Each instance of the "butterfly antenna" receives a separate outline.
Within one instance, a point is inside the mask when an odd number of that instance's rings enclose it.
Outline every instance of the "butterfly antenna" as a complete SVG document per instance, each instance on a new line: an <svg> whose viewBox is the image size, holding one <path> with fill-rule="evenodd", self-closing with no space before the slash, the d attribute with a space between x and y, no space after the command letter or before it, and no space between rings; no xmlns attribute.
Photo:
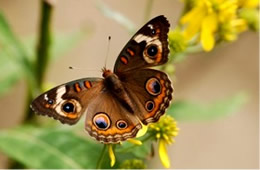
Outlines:
<svg viewBox="0 0 260 170"><path fill-rule="evenodd" d="M72 70L82 70L95 71L99 71L96 69L92 69L82 68L69 66L68 68Z"/></svg>
<svg viewBox="0 0 260 170"><path fill-rule="evenodd" d="M110 44L111 36L108 36L108 43L107 52L105 60L105 67L104 68L106 69L107 60L109 52L110 46Z"/></svg>

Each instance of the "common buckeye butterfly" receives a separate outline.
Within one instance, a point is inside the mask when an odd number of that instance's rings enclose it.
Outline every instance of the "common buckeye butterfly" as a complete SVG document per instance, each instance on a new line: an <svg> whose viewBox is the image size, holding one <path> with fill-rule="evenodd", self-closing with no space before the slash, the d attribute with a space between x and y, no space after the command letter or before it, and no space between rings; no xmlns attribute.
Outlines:
<svg viewBox="0 0 260 170"><path fill-rule="evenodd" d="M104 143L117 143L136 136L137 132L142 128L142 124L147 125L148 123L157 122L164 113L172 98L173 89L171 86L171 82L166 74L158 70L152 69L149 67L161 65L167 62L169 53L168 44L168 33L170 25L165 16L158 16L151 20L146 24L133 36L120 53L115 63L114 72L107 69L102 69L103 73L103 78L85 78L73 81L56 87L42 94L32 102L31 107L33 111L41 115L46 115L58 120L62 123L70 124L71 125L77 123L83 114L86 113L85 128L88 133L97 140Z"/></svg>

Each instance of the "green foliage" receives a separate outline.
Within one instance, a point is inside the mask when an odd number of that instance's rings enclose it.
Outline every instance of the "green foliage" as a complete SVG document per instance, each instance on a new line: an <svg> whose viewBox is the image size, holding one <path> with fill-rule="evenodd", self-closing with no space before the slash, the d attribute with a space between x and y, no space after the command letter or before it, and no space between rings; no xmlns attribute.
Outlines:
<svg viewBox="0 0 260 170"><path fill-rule="evenodd" d="M95 168L97 160L102 148L101 144L94 143L93 140L88 140L72 132L74 131L69 131L58 129L43 128L25 127L20 127L18 128L9 130L1 131L0 134L0 149L6 154L13 159L17 160L25 165L29 168L56 168L54 169L63 168L76 168L80 169L87 168Z"/></svg>
<svg viewBox="0 0 260 170"><path fill-rule="evenodd" d="M121 169L145 169L146 167L146 166L142 160L134 159L130 160L127 160L123 162L120 166Z"/></svg>
<svg viewBox="0 0 260 170"><path fill-rule="evenodd" d="M3 14L0 11L0 96L6 93L22 78L24 78L28 80L33 79L33 68L32 64L36 58L35 50L36 44L36 37L34 36L28 37L24 37L22 43L18 39L14 34L11 29ZM51 57L54 59L67 53L86 38L89 36L92 31L88 26L87 29L80 29L74 32L66 33L55 33L53 39L53 45L51 49Z"/></svg>
<svg viewBox="0 0 260 170"><path fill-rule="evenodd" d="M56 169L63 168L76 168L80 169L91 168L95 168L103 146L102 144L96 143L91 139L88 139L85 134L78 135L76 128L46 128L44 127L38 128L30 126L21 126L13 129L5 130L0 131L0 150L13 159L18 161L23 164L28 168L48 168ZM138 146L126 142L122 145L117 145L116 154L117 161L114 168L118 166L127 159L138 159L143 160L148 156L147 146L151 146L150 144ZM111 168L109 165L108 153L106 151L105 156L103 161L102 168Z"/></svg>
<svg viewBox="0 0 260 170"><path fill-rule="evenodd" d="M21 78L25 64L25 63L29 64L25 57L26 54L24 49L18 40L13 33L4 16L0 10L0 95L5 93Z"/></svg>
<svg viewBox="0 0 260 170"><path fill-rule="evenodd" d="M259 13L258 9L242 8L239 13L239 16L247 21L249 28L254 31L259 31Z"/></svg>
<svg viewBox="0 0 260 170"><path fill-rule="evenodd" d="M145 144L143 145L136 145L128 142L124 142L121 146L116 148L116 152L120 153L121 154L126 154L130 152L132 152L132 153L131 158L136 158L143 159L147 158L147 156L151 154L151 149L152 143L153 142L145 140L145 137L144 139L142 136L141 141L145 141ZM133 152L131 151L135 151Z"/></svg>
<svg viewBox="0 0 260 170"><path fill-rule="evenodd" d="M209 120L213 120L222 117L227 116L236 111L247 101L247 95L244 93L238 93L236 95L212 102L208 104L199 104L194 102L182 101L178 101L171 105L167 112L169 114L179 121L194 121Z"/></svg>

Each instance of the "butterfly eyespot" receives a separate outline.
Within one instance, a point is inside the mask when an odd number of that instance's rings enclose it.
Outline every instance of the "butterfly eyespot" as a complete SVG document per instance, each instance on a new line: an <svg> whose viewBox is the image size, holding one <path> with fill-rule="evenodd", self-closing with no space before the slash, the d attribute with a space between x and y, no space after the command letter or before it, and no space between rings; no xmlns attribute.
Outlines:
<svg viewBox="0 0 260 170"><path fill-rule="evenodd" d="M75 107L73 103L69 102L66 103L62 105L64 106L62 108L64 112L69 113L73 113L75 111Z"/></svg>
<svg viewBox="0 0 260 170"><path fill-rule="evenodd" d="M158 52L158 50L156 46L154 45L152 45L148 47L147 50L147 54L151 57L157 56L156 55Z"/></svg>
<svg viewBox="0 0 260 170"><path fill-rule="evenodd" d="M162 49L160 43L162 43L158 40L156 40L151 44L147 45L147 46L144 51L143 53L143 57L145 61L149 64L160 63L162 59Z"/></svg>
<svg viewBox="0 0 260 170"><path fill-rule="evenodd" d="M145 105L146 110L149 112L153 110L154 108L154 102L152 101L147 101Z"/></svg>
<svg viewBox="0 0 260 170"><path fill-rule="evenodd" d="M158 79L153 77L153 78L148 79L146 82L145 87L148 93L155 96L159 94L160 94L161 90L161 85Z"/></svg>
<svg viewBox="0 0 260 170"><path fill-rule="evenodd" d="M109 118L106 113L100 112L96 114L93 119L93 122L96 127L101 130L105 130L109 128L111 123L110 119Z"/></svg>
<svg viewBox="0 0 260 170"><path fill-rule="evenodd" d="M127 128L127 124L126 121L122 120L118 120L120 121L117 121L116 125L118 129L123 129Z"/></svg>

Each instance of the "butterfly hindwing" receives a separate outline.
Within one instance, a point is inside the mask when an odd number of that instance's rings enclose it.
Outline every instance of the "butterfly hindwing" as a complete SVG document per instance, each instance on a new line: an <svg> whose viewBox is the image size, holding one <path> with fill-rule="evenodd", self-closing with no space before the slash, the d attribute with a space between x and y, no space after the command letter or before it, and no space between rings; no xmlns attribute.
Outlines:
<svg viewBox="0 0 260 170"><path fill-rule="evenodd" d="M141 124L138 118L134 114L130 112L120 103L118 99L111 94L109 90L104 89L90 104L87 110L85 124L85 128L89 135L93 137L97 140L104 143L117 143L126 139L135 137L137 133L141 128Z"/></svg>
<svg viewBox="0 0 260 170"><path fill-rule="evenodd" d="M122 81L126 90L131 97L135 103L137 110L135 113L142 123L145 124L156 122L158 121L160 117L164 114L166 109L169 105L172 98L172 94L173 90L171 82L166 74L160 71L151 69L142 69L126 72L124 72L124 80Z"/></svg>

